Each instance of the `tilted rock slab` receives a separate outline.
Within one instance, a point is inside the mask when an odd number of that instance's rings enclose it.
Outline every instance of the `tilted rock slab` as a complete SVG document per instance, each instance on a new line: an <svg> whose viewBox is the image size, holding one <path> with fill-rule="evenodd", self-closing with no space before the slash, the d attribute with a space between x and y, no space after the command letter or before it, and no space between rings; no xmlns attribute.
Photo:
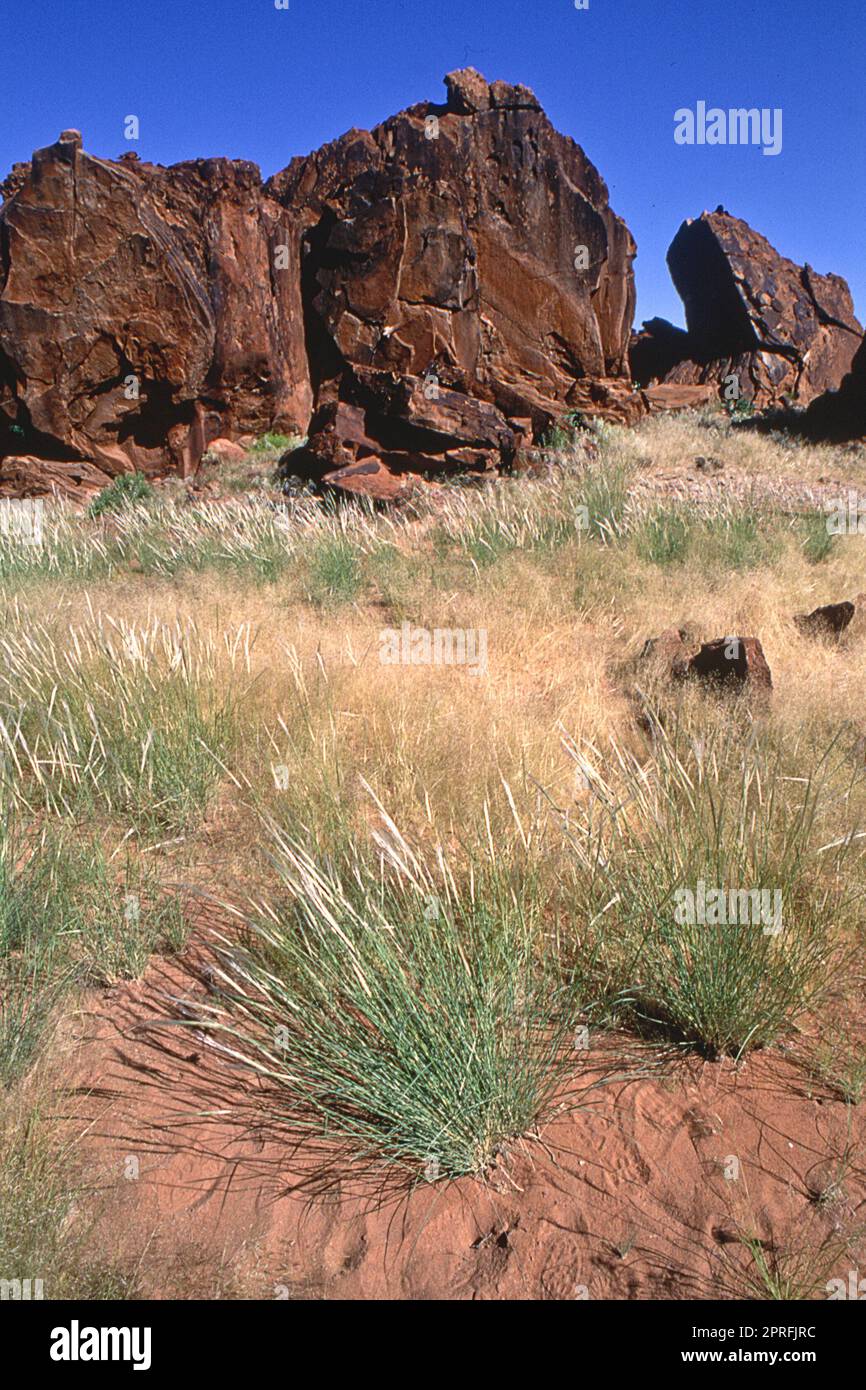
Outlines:
<svg viewBox="0 0 866 1390"><path fill-rule="evenodd" d="M780 405L787 396L806 404L823 392L837 388L848 373L863 336L846 282L840 276L818 274L808 265L801 267L779 254L762 235L741 220L720 209L682 224L668 252L668 263L675 286L684 303L687 333L661 320L650 321L633 339L631 360L636 379L643 384L656 379L675 385L717 383L721 394L726 378L736 375L741 396L760 407Z"/></svg>

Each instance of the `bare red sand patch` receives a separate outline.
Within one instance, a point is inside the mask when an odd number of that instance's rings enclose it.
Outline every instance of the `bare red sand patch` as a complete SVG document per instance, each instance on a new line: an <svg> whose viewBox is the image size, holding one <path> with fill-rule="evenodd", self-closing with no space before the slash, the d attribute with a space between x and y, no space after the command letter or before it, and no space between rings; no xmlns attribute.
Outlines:
<svg viewBox="0 0 866 1390"><path fill-rule="evenodd" d="M757 1054L741 1066L641 1052L652 1073L589 1091L589 1080L612 1062L622 1039L603 1038L574 1083L586 1092L586 1108L561 1111L511 1147L483 1179L401 1185L381 1165L354 1163L336 1149L298 1142L263 1111L263 1085L230 1061L198 1029L153 1026L180 1012L169 996L189 996L200 988L179 964L156 961L143 982L91 998L80 1043L69 1062L69 1079L102 1200L96 1231L97 1245L136 1265L146 1297L358 1298L363 1299L691 1299L750 1296L751 1257L737 1235L754 1235L772 1264L799 1258L815 1272L820 1298L830 1277L846 1277L858 1252L857 1228L866 1213L866 1177L862 1161L865 1114L835 1099L782 1052Z"/></svg>

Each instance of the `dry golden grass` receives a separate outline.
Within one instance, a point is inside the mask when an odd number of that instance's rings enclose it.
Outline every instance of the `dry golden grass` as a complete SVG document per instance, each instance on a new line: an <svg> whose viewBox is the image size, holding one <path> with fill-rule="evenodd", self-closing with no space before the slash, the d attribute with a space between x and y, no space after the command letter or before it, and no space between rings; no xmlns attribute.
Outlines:
<svg viewBox="0 0 866 1390"><path fill-rule="evenodd" d="M68 658L109 621L113 631L195 630L186 658L203 653L204 700L220 696L233 681L234 719L221 748L213 791L190 823L160 836L145 816L103 805L81 825L110 854L131 837L164 880L240 901L271 884L260 817L270 817L323 853L369 843L375 813L366 783L409 839L423 848L444 844L457 861L469 830L488 820L493 841L513 841L518 832L509 794L523 825L583 815L587 800L570 750L588 747L616 781L614 746L650 756L636 717L636 687L646 683L633 662L645 640L673 624L688 624L704 640L731 634L759 636L773 674L776 696L757 722L773 747L793 750L787 776L808 777L834 738L851 773L864 763L866 728L866 623L836 645L807 639L792 624L792 615L861 593L865 537L840 537L817 563L810 558L801 511L823 504L813 487L866 485L863 451L810 448L731 427L723 418L686 416L650 420L638 431L600 430L554 458L546 477L503 480L485 490L440 491L413 516L330 514L305 501L286 515L272 496L192 509L165 501L106 522L90 522L61 508L49 523L48 555L0 564L0 612L7 641L26 644L41 627L53 656L31 691L5 689L0 716L14 732L16 699L63 697ZM456 666L382 664L381 633L405 622L417 628L484 632L488 647L484 675ZM698 692L657 692L687 730L745 743L754 725L749 710ZM674 556L656 550L647 527L658 507L683 506L690 542ZM830 835L866 821L863 785L840 794ZM578 529L575 509L603 494L614 500L595 535ZM696 455L720 457L729 489L694 472ZM542 872L556 877L562 847L538 852ZM155 691L165 676L156 660L145 668ZM22 759L21 784L29 796L33 780ZM62 814L55 803L37 817Z"/></svg>

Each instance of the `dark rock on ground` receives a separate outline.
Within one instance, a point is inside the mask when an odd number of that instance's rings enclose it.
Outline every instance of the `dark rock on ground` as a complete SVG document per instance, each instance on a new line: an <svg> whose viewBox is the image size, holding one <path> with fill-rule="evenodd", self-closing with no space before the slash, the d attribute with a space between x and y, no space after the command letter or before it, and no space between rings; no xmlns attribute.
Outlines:
<svg viewBox="0 0 866 1390"><path fill-rule="evenodd" d="M848 628L858 609L862 610L866 596L860 596L855 607L855 602L847 601L818 607L809 614L795 616L793 620L798 629L805 635L814 636L839 636Z"/></svg>
<svg viewBox="0 0 866 1390"><path fill-rule="evenodd" d="M833 442L846 442L866 437L866 340L858 350L849 373L842 382L838 391L830 391L813 401L808 410L803 425L806 434L815 439Z"/></svg>
<svg viewBox="0 0 866 1390"><path fill-rule="evenodd" d="M727 689L748 689L756 693L769 693L772 689L772 677L759 639L752 637L724 637L702 645L699 651L688 661L685 674L690 677L695 677L712 686Z"/></svg>

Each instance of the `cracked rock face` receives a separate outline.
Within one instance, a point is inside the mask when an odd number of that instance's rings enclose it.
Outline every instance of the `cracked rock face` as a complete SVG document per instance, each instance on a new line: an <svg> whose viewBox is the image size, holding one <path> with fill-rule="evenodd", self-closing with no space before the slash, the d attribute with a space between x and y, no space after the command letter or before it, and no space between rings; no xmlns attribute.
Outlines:
<svg viewBox="0 0 866 1390"><path fill-rule="evenodd" d="M627 347L634 306L633 241L624 223L610 210L605 183L577 145L554 130L529 89L493 83L470 69L448 75L445 105L418 104L369 132L353 131L308 158L295 160L267 189L306 230L302 271L312 378L318 406L337 400L360 404L379 456L414 471L448 471L455 451L487 449L490 463L506 461L514 446L514 421L527 421L538 435L569 407L593 408L586 383L627 377ZM478 401L490 406L485 427L478 431ZM352 459L369 446L344 440Z"/></svg>
<svg viewBox="0 0 866 1390"><path fill-rule="evenodd" d="M8 176L0 218L0 457L40 457L58 464L86 459L111 476L124 469L193 471L210 439L272 429L304 432L314 412L328 434L302 456L318 477L369 457L398 472L477 470L509 461L517 439L545 429L568 407L594 408L590 383L627 379L627 350L634 305L633 239L609 207L605 183L576 143L554 131L529 89L485 79L471 69L449 74L444 104L419 104L368 132L354 130L262 184L256 165L220 158L164 167L141 163L133 153L111 162L84 153L79 132L69 131ZM326 407L344 402L361 415L342 437L346 414L321 416ZM603 387L600 394L616 415L618 392Z"/></svg>
<svg viewBox="0 0 866 1390"><path fill-rule="evenodd" d="M111 475L134 466L150 474L177 468L187 473L198 461L208 440L226 433L306 426L311 400L302 326L296 239L286 228L284 211L264 195L257 167L223 159L190 162L165 169L128 157L113 163L84 153L79 132L69 131L10 176L0 217L0 455L35 454L59 461L88 459ZM275 271L275 247L286 243L287 271Z"/></svg>
<svg viewBox="0 0 866 1390"><path fill-rule="evenodd" d="M809 266L801 267L778 254L767 240L745 222L720 209L683 223L667 254L671 275L685 306L687 334L658 319L647 325L632 344L632 364L637 380L685 384L717 383L721 387L729 375L737 375L741 395L761 407L781 404L786 396L806 404L825 391L836 388L850 369L864 332L854 315L849 287L840 276L818 274Z"/></svg>

